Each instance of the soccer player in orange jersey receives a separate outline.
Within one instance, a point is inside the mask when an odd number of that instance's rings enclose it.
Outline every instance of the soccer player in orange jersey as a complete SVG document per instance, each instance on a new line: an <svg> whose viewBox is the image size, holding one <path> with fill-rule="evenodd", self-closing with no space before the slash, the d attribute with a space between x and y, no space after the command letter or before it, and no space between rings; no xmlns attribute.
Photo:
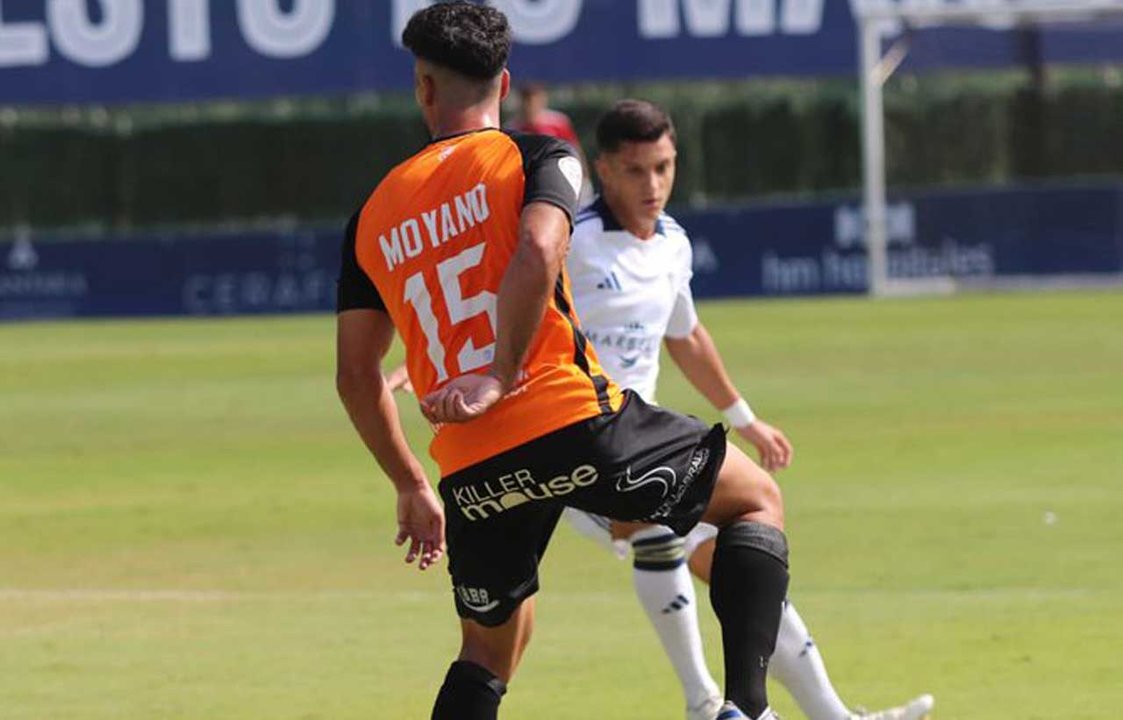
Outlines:
<svg viewBox="0 0 1123 720"><path fill-rule="evenodd" d="M463 642L434 703L434 720L493 720L529 639L538 584L537 567L564 506L620 520L657 522L683 535L702 520L719 528L711 573L711 600L722 628L727 704L715 715L720 720L772 718L764 683L789 579L782 502L773 479L726 439L724 429L649 404L608 380L577 324L563 267L583 173L569 146L547 137L507 133L499 129L499 107L511 84L506 65L511 43L508 21L499 11L467 1L431 5L412 16L401 38L415 56L415 95L434 141L386 175L350 222L343 247L338 299L337 386L356 430L398 491L398 544L408 544L405 560L430 568L446 550ZM409 378L436 433L429 450L439 466L441 504L404 437L380 366L396 330L404 340Z"/></svg>

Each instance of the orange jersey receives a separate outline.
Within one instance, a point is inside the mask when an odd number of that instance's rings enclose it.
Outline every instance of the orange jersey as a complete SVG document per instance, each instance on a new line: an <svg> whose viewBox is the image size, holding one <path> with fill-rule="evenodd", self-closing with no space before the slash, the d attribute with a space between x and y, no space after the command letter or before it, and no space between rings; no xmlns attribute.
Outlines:
<svg viewBox="0 0 1123 720"><path fill-rule="evenodd" d="M550 202L573 215L582 178L580 164L569 147L555 139L486 129L435 141L387 174L353 219L345 245L340 290L340 310L369 306L387 311L404 342L409 377L420 398L462 374L486 372L493 360L496 335L496 301L500 284L517 245L521 211L528 202ZM470 422L438 426L430 450L445 476L575 422L620 408L621 390L605 377L592 349L578 329L567 280L562 274L532 343L515 388L488 412ZM344 299L350 285L369 281L369 302Z"/></svg>

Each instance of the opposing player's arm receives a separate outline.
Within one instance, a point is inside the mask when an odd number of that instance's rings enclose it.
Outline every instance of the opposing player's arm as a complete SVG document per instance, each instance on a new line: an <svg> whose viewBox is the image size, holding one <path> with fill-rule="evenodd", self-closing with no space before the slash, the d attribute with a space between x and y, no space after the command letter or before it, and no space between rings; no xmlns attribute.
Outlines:
<svg viewBox="0 0 1123 720"><path fill-rule="evenodd" d="M425 569L439 560L444 548L444 514L420 463L406 442L392 393L382 374L381 364L394 338L394 326L374 286L358 266L355 254L356 215L349 226L344 242L338 293L336 386L340 397L351 421L364 443L397 490L398 531L395 541L399 546L408 540L407 563L419 558L419 568Z"/></svg>
<svg viewBox="0 0 1123 720"><path fill-rule="evenodd" d="M688 334L680 337L665 336L664 342L672 359L690 383L716 408L724 413L736 432L759 451L762 466L771 471L787 467L792 460L793 448L783 432L755 417L739 394L727 372L714 342L704 325L695 319L693 327Z"/></svg>
<svg viewBox="0 0 1123 720"><path fill-rule="evenodd" d="M711 336L701 322L696 322L692 330L684 336L679 337L665 336L664 342L672 359L688 380L715 408L724 409L737 402L741 398L726 370Z"/></svg>

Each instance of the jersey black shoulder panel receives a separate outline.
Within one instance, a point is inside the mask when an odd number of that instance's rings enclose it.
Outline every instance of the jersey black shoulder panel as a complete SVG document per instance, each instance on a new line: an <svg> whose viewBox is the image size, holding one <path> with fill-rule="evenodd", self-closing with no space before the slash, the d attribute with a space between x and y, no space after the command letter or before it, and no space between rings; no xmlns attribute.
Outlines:
<svg viewBox="0 0 1123 720"><path fill-rule="evenodd" d="M371 280L359 266L356 251L357 232L361 208L351 218L346 228L341 249L341 258L340 271L337 284L337 313L357 309L370 309L386 311L385 303Z"/></svg>

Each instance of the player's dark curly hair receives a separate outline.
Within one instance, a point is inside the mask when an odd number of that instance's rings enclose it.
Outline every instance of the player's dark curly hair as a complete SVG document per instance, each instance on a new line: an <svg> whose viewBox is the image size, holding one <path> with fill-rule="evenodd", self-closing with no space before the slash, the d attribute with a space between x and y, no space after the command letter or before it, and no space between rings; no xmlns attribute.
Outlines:
<svg viewBox="0 0 1123 720"><path fill-rule="evenodd" d="M609 153L617 151L624 142L655 142L668 133L673 143L677 137L672 120L667 112L657 105L648 101L633 99L625 99L618 102L599 119L596 129L597 146L600 151Z"/></svg>
<svg viewBox="0 0 1123 720"><path fill-rule="evenodd" d="M410 19L402 35L402 43L417 57L452 70L465 76L481 80L492 80L498 76L507 64L512 42L510 25L505 15L496 9L464 1L438 3L416 12Z"/></svg>

